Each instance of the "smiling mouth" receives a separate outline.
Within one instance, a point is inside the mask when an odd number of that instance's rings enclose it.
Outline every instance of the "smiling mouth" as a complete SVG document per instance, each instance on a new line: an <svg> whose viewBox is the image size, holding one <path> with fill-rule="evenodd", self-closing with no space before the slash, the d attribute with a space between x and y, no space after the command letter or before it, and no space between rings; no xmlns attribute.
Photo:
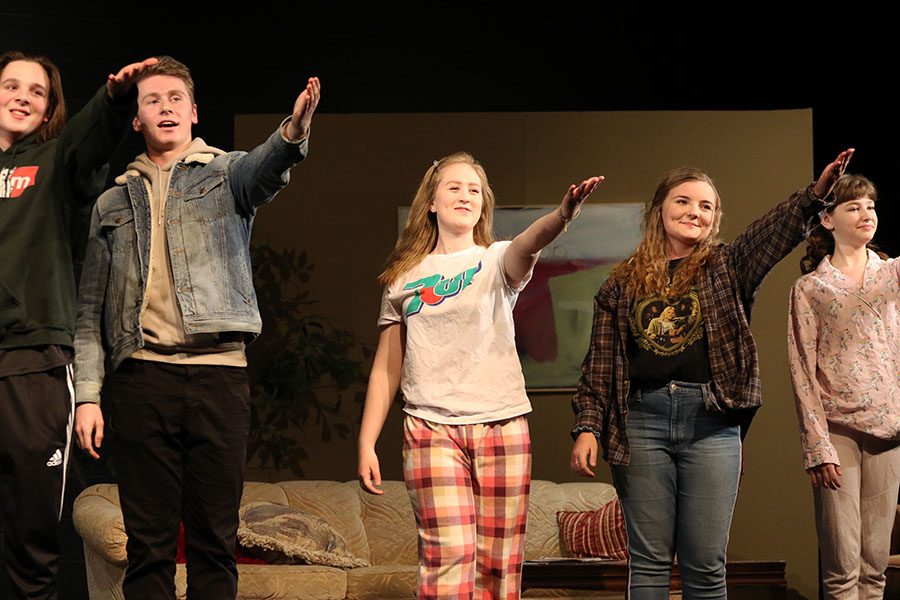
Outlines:
<svg viewBox="0 0 900 600"><path fill-rule="evenodd" d="M163 121L158 124L158 128L168 129L172 128L177 127L178 124L176 122L167 120L168 121Z"/></svg>
<svg viewBox="0 0 900 600"><path fill-rule="evenodd" d="M10 113L16 116L25 117L31 116L30 115L30 113L21 109L10 109Z"/></svg>

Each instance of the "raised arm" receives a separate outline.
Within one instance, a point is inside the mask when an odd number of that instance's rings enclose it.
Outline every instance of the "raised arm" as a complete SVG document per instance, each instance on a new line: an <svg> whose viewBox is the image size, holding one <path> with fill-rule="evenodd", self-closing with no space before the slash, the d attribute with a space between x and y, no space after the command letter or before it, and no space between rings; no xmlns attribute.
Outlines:
<svg viewBox="0 0 900 600"><path fill-rule="evenodd" d="M596 176L585 180L578 185L570 185L559 207L554 211L539 218L513 240L504 255L504 268L508 284L515 288L531 272L539 257L540 251L561 234L578 214L587 198L605 177Z"/></svg>
<svg viewBox="0 0 900 600"><path fill-rule="evenodd" d="M381 331L369 380L358 442L358 476L361 487L366 491L373 494L382 494L380 468L375 446L400 383L405 347L406 330L404 324L396 323L384 327Z"/></svg>
<svg viewBox="0 0 900 600"><path fill-rule="evenodd" d="M734 271L741 274L742 297L745 303L752 303L756 291L769 271L803 239L808 220L816 215L823 207L822 201L830 192L836 180L843 172L855 150L851 148L840 153L835 160L828 164L814 184L796 192L754 221L730 246L729 251Z"/></svg>
<svg viewBox="0 0 900 600"><path fill-rule="evenodd" d="M245 212L251 215L256 208L270 201L289 181L289 170L306 156L308 149L308 141L312 118L321 97L321 85L317 77L311 77L303 90L296 99L291 116L262 144L245 154L238 153L230 164L230 182L233 191Z"/></svg>
<svg viewBox="0 0 900 600"><path fill-rule="evenodd" d="M92 202L102 190L106 177L106 167L113 154L129 131L134 113L134 82L148 68L157 62L157 58L149 58L144 61L127 65L114 74L109 74L106 83L85 107L70 119L60 136L57 151L63 160L74 195L74 202Z"/></svg>

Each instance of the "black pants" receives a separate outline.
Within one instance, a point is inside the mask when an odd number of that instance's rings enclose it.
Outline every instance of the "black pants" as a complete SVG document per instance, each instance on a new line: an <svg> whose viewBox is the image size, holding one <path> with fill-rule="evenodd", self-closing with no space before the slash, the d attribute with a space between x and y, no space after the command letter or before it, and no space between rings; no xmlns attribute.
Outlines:
<svg viewBox="0 0 900 600"><path fill-rule="evenodd" d="M242 492L250 414L249 385L244 368L208 366L186 366L127 359L112 376L108 385L111 399L110 426L116 440L116 475L126 531L128 564L122 589L128 600L175 598L174 577L179 521L185 525L188 595L191 600L206 598L220 600L234 599L238 588L235 555L239 505Z"/></svg>
<svg viewBox="0 0 900 600"><path fill-rule="evenodd" d="M12 598L57 599L57 578L60 550L57 534L68 463L68 452L71 433L71 404L66 366L61 366L47 371L0 378L0 543L12 590L5 590Z"/></svg>

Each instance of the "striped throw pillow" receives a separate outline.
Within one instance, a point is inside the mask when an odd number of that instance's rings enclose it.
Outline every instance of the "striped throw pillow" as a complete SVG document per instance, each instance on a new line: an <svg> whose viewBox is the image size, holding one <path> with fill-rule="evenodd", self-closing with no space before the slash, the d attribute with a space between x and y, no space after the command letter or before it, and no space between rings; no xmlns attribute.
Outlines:
<svg viewBox="0 0 900 600"><path fill-rule="evenodd" d="M567 555L574 558L602 558L614 560L627 560L627 536L620 501L616 498L595 511L557 511L558 524Z"/></svg>

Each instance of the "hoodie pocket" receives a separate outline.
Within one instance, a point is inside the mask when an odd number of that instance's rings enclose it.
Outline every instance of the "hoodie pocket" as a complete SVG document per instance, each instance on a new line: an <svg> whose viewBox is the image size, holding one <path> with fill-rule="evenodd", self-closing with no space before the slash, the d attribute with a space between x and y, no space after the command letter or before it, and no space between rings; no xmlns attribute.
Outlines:
<svg viewBox="0 0 900 600"><path fill-rule="evenodd" d="M24 325L24 313L22 300L19 297L7 284L1 277L0 280L0 338L8 331L22 328Z"/></svg>

